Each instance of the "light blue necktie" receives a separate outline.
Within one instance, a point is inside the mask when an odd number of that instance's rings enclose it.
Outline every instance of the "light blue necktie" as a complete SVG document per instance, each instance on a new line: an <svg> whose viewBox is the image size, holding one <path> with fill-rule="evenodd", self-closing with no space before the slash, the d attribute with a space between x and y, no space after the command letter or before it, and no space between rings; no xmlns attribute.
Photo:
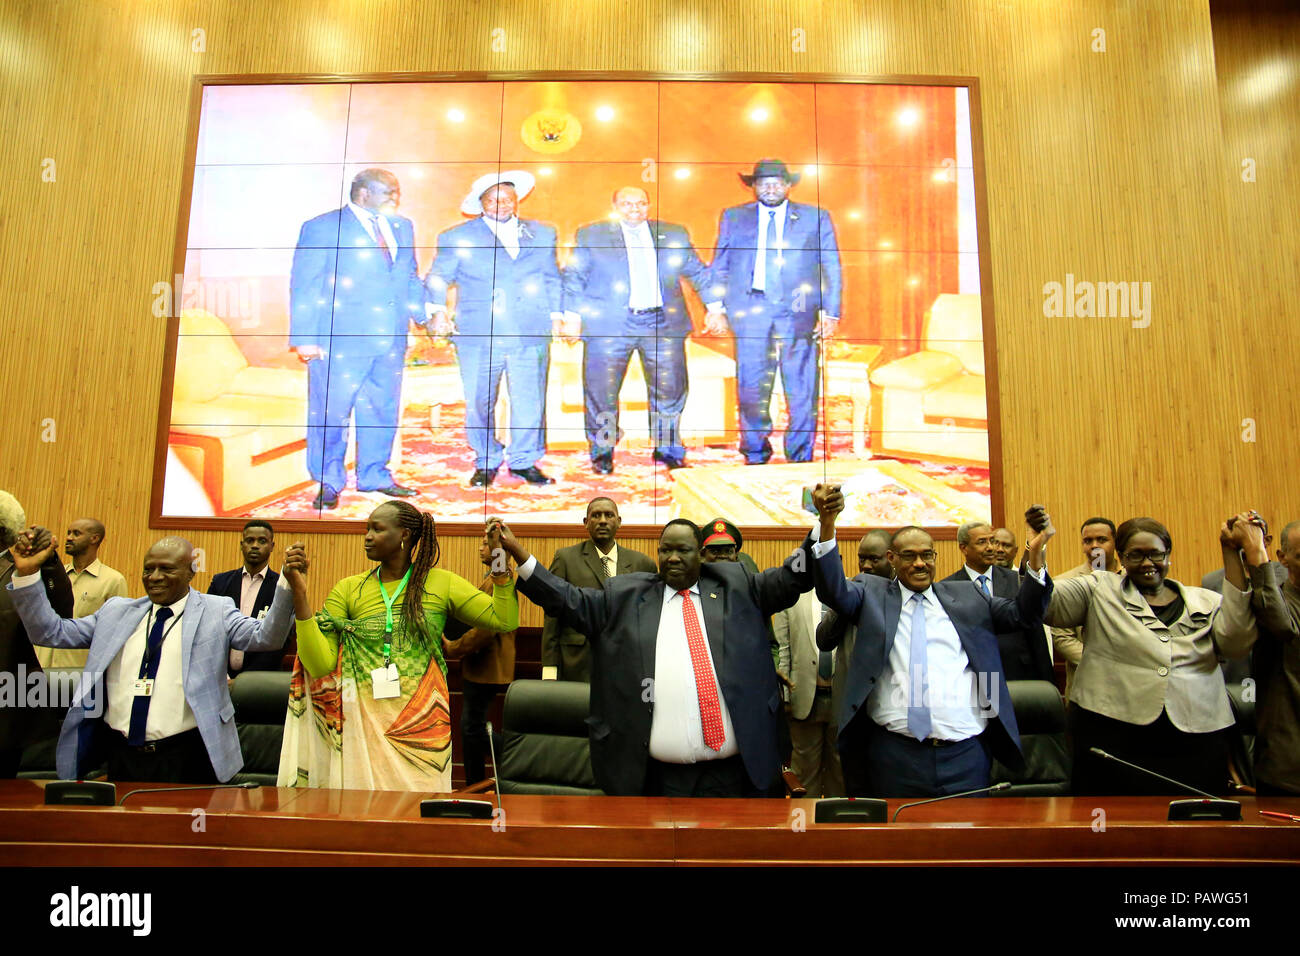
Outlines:
<svg viewBox="0 0 1300 956"><path fill-rule="evenodd" d="M924 599L922 593L913 593L909 661L909 701L907 721L908 732L921 742L931 735L931 717L930 708L924 702L928 689L928 668L926 644L927 640Z"/></svg>
<svg viewBox="0 0 1300 956"><path fill-rule="evenodd" d="M988 582L985 576L981 574L977 578L979 587L986 597L991 597Z"/></svg>
<svg viewBox="0 0 1300 956"><path fill-rule="evenodd" d="M778 247L775 217L775 210L769 207L763 207L765 246L765 297L770 301L779 301L782 295L781 276L781 251Z"/></svg>

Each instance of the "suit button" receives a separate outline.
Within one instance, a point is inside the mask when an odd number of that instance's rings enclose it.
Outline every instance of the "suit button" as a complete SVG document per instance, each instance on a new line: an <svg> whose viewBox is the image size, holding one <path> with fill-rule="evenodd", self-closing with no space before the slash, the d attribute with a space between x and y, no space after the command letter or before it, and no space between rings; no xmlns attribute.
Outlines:
<svg viewBox="0 0 1300 956"><path fill-rule="evenodd" d="M1171 639L1167 633L1162 633L1158 636L1162 642L1167 642Z"/></svg>
<svg viewBox="0 0 1300 956"><path fill-rule="evenodd" d="M1158 672L1159 676L1163 677L1168 676L1169 672L1169 668L1163 665L1158 668Z"/></svg>

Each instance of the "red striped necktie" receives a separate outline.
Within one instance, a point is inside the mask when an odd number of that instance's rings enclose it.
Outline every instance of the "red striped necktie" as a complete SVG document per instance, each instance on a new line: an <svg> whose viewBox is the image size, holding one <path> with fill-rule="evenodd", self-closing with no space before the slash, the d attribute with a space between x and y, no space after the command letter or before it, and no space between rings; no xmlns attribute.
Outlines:
<svg viewBox="0 0 1300 956"><path fill-rule="evenodd" d="M682 599L682 615L695 677L704 741L711 750L718 751L726 740L716 682L713 678L709 662L709 654L689 590L678 591Z"/></svg>

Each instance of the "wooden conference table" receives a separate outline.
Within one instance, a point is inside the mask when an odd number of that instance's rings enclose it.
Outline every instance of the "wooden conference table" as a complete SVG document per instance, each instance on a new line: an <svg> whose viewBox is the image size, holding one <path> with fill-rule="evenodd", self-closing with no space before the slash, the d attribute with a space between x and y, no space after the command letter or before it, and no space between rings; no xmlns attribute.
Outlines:
<svg viewBox="0 0 1300 956"><path fill-rule="evenodd" d="M936 864L1089 865L1300 864L1300 824L1259 815L1260 808L1300 815L1300 798L1243 798L1243 822L1166 822L1168 798L1014 798L956 799L903 811L898 823L815 825L812 800L752 800L503 796L504 821L421 819L418 806L423 794L262 788L136 794L122 807L48 807L43 804L42 781L0 781L0 860L9 865L199 865L203 866L468 864L633 865L832 864L932 865ZM131 787L118 784L119 799ZM903 801L889 801L891 814Z"/></svg>

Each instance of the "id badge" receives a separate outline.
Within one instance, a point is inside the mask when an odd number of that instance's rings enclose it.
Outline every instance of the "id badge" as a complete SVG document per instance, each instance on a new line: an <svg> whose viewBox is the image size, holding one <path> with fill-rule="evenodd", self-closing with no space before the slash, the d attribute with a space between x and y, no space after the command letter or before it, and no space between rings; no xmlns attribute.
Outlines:
<svg viewBox="0 0 1300 956"><path fill-rule="evenodd" d="M151 697L154 681L151 679L136 679L133 683L133 692L134 696Z"/></svg>
<svg viewBox="0 0 1300 956"><path fill-rule="evenodd" d="M382 666L371 671L373 699L379 700L396 698L400 696L400 678L396 664L391 664L386 667Z"/></svg>

